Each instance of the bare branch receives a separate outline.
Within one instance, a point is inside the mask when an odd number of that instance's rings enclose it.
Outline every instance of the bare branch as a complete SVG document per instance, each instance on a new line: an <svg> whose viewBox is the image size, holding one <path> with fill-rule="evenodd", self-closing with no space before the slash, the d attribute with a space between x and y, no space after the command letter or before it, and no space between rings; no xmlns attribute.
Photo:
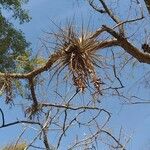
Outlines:
<svg viewBox="0 0 150 150"><path fill-rule="evenodd" d="M124 35L124 31L123 24L120 24L121 20L119 19L120 18L115 15L114 14L110 8L108 8L108 7L104 0L99 0L99 1L102 5L104 9L104 10L98 8L93 2L95 0L88 0L89 3L92 8L98 12L103 13L107 13L110 17L115 23L119 24L121 25L117 27L119 27L119 30L120 34Z"/></svg>
<svg viewBox="0 0 150 150"><path fill-rule="evenodd" d="M46 133L46 129L49 123L50 117L48 116L46 121L45 121L44 125L42 125L40 124L41 129L36 136L25 149L25 150L29 149L29 148L36 140L43 132L44 136L43 134L44 141L44 145L45 144L47 150L50 150L50 146L49 146L47 137Z"/></svg>
<svg viewBox="0 0 150 150"><path fill-rule="evenodd" d="M38 122L30 121L26 121L22 120L24 121L17 121L6 124L5 124L1 126L0 127L1 128L3 128L11 126L18 124L22 124L23 123L28 124L32 124L36 125L34 124L39 125L41 124Z"/></svg>
<svg viewBox="0 0 150 150"><path fill-rule="evenodd" d="M92 8L98 12L101 13L106 13L106 11L101 9L97 7L98 6L93 3L95 1L93 0L87 0Z"/></svg>
<svg viewBox="0 0 150 150"><path fill-rule="evenodd" d="M2 125L0 126L4 126L5 124L5 120L4 113L0 107L0 111L2 116Z"/></svg>
<svg viewBox="0 0 150 150"><path fill-rule="evenodd" d="M113 21L114 19L114 22L118 23L116 24L120 23L120 19L116 16L114 15L110 8L108 8L107 4L103 1L105 0L99 0L103 6L108 15L112 18Z"/></svg>
<svg viewBox="0 0 150 150"><path fill-rule="evenodd" d="M75 110L79 110L83 109L87 110L85 109L90 110L100 110L100 108L91 106L92 107L88 106L84 106L74 107L76 106L73 107L69 105L62 105L56 104L44 103L39 104L43 107L53 107L66 109Z"/></svg>
<svg viewBox="0 0 150 150"><path fill-rule="evenodd" d="M150 64L150 54L141 52L141 51L132 44L125 38L123 37L118 33L112 29L104 25L103 24L103 28L110 34L118 40L119 44L124 50L135 58L140 62Z"/></svg>
<svg viewBox="0 0 150 150"><path fill-rule="evenodd" d="M33 79L31 79L33 78L29 79L29 84L31 92L32 99L33 101L33 105L36 107L38 105L38 101L37 100L35 91L34 87L35 87Z"/></svg>

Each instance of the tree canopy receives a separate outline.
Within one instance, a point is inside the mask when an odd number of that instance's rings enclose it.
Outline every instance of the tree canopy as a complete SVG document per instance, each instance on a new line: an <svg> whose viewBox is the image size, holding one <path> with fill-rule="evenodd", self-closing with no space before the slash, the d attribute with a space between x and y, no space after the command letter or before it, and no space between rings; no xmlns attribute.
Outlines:
<svg viewBox="0 0 150 150"><path fill-rule="evenodd" d="M0 3L0 65L0 71L4 72L5 71L10 71L15 70L16 65L16 61L18 57L19 56L23 56L28 54L30 49L29 46L30 46L29 42L27 42L24 35L22 31L15 28L12 22L12 19L9 19L12 17L15 21L17 19L19 22L21 24L30 20L30 18L27 12L28 11L23 10L22 8L22 4L26 3L28 1L20 0L1 0ZM8 12L9 14L11 17L8 17ZM6 15L7 12L7 17Z"/></svg>

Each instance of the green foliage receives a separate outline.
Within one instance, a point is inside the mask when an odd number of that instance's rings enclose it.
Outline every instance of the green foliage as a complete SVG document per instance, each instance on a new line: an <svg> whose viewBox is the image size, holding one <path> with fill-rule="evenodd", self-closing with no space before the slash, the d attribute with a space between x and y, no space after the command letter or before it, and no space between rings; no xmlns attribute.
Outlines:
<svg viewBox="0 0 150 150"><path fill-rule="evenodd" d="M24 0L0 0L0 70L1 72L8 71L10 72L16 68L16 60L18 56L20 56L24 55L28 52L30 44L26 41L24 34L23 35L22 31L18 30L14 27L12 23L11 24L2 13L1 10L5 9L10 10L11 10L13 14L12 16L14 19L18 19L20 22L21 23L27 22L31 19L30 18L25 10L22 9L22 4L28 2Z"/></svg>
<svg viewBox="0 0 150 150"><path fill-rule="evenodd" d="M22 73L28 72L31 71L36 68L40 67L46 63L46 60L43 58L39 57L35 57L31 58L29 57L30 55L30 53L26 52L24 55L20 56L18 56L16 60L17 62L16 68L17 70L15 71Z"/></svg>
<svg viewBox="0 0 150 150"><path fill-rule="evenodd" d="M20 23L28 22L30 19L29 15L28 17L28 12L26 10L22 9L22 4L26 3L29 1L27 0L0 0L0 11L3 7L3 9L11 10L13 14L13 16L15 19L19 19Z"/></svg>
<svg viewBox="0 0 150 150"><path fill-rule="evenodd" d="M29 47L29 43L27 43L23 34L21 31L17 31L13 26L12 24L7 21L6 20L1 14L0 16L0 27L1 25L0 32L0 71L10 70L14 69L15 65L15 61L18 56L23 55L26 53L26 49Z"/></svg>

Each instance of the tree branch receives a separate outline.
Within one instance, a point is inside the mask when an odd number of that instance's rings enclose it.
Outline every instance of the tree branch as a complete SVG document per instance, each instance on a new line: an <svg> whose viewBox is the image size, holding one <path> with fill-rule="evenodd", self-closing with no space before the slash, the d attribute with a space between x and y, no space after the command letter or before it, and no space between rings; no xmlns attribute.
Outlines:
<svg viewBox="0 0 150 150"><path fill-rule="evenodd" d="M34 71L32 71L28 73L21 73L23 74L19 73L7 73L7 76L15 79L28 79L33 78L37 75L43 72L48 70L63 54L63 53L62 51L58 51L56 52L50 56L46 64L45 65L33 70ZM5 77L6 75L6 73L0 73L0 77Z"/></svg>
<svg viewBox="0 0 150 150"><path fill-rule="evenodd" d="M1 126L0 127L1 128L9 127L10 126L23 123L28 124L33 124L40 125L40 123L39 122L29 121L14 121L16 122L7 123L9 124L4 124Z"/></svg>
<svg viewBox="0 0 150 150"><path fill-rule="evenodd" d="M35 87L34 82L32 78L30 79L29 80L29 84L32 98L33 101L33 105L36 107L38 105L38 101L37 101L34 85Z"/></svg>
<svg viewBox="0 0 150 150"><path fill-rule="evenodd" d="M100 110L100 108L91 106L92 107L88 106L84 106L74 107L67 105L51 104L52 103L44 103L40 104L41 106L42 107L53 107L65 109L76 110L86 109L91 110ZM103 109L102 108L102 110L103 110Z"/></svg>
<svg viewBox="0 0 150 150"><path fill-rule="evenodd" d="M104 25L103 24L103 28L110 34L117 39L119 44L124 50L135 58L140 62L150 64L150 54L141 52L141 51L132 44L125 38L118 33L112 29Z"/></svg>

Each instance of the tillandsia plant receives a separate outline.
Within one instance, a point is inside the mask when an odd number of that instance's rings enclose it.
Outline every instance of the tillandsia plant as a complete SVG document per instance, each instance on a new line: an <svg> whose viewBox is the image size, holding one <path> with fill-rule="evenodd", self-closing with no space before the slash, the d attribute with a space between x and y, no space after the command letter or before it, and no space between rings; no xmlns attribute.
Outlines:
<svg viewBox="0 0 150 150"><path fill-rule="evenodd" d="M58 62L56 70L57 72L61 71L67 67L68 69L68 73L72 78L73 83L77 89L77 92L82 91L80 92L84 92L86 88L90 87L91 85L94 87L94 91L93 95L95 96L97 94L102 94L101 89L101 84L102 82L100 78L97 74L96 71L95 67L97 66L97 63L102 63L102 61L96 53L96 52L100 47L100 43L97 39L92 37L90 33L83 32L82 30L80 34L77 33L77 31L73 25L69 25L64 29L60 29L60 32L56 33L54 33L54 35L56 39L56 49L60 50L62 54L59 58L57 62Z"/></svg>

